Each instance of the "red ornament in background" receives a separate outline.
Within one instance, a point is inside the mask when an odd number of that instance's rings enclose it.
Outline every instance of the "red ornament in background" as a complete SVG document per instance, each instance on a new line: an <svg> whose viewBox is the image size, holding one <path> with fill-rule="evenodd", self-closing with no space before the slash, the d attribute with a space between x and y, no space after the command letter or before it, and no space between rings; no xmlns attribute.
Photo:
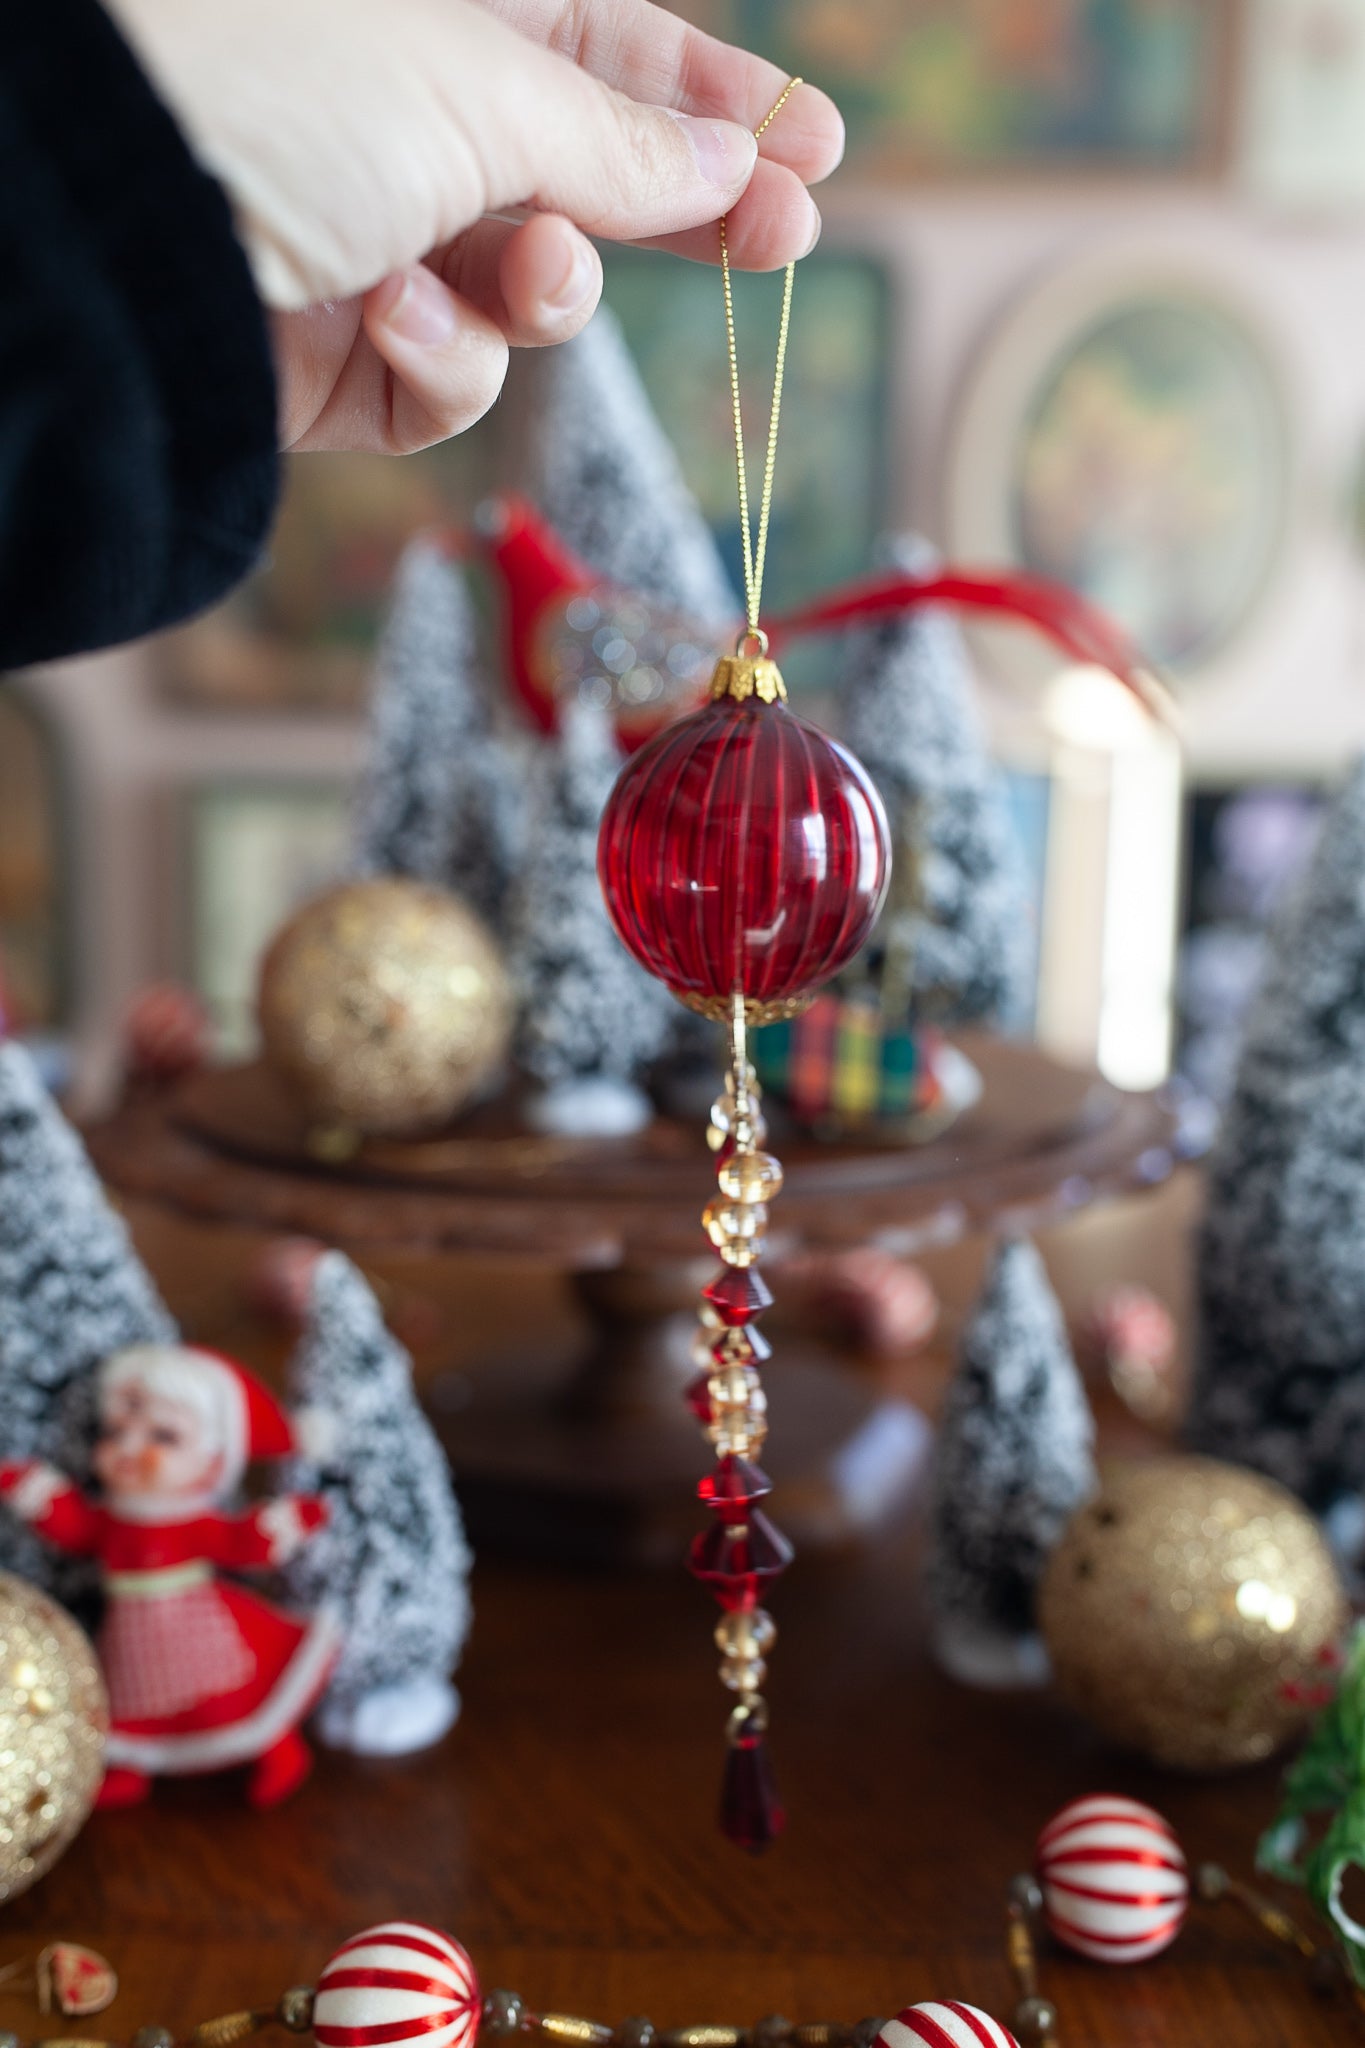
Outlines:
<svg viewBox="0 0 1365 2048"><path fill-rule="evenodd" d="M269 1239L254 1256L246 1273L245 1295L254 1313L295 1333L306 1323L317 1264L328 1248L319 1240L303 1236L279 1236Z"/></svg>
<svg viewBox="0 0 1365 2048"><path fill-rule="evenodd" d="M578 558L531 506L514 496L500 496L481 506L474 533L450 535L451 552L484 556L499 588L502 631L508 671L519 705L540 732L555 731L561 699L581 693L612 708L622 746L630 752L703 699L716 652L714 628L661 608L643 594L611 584ZM808 636L930 605L1031 627L1052 643L1068 661L1105 666L1163 722L1177 723L1171 699L1127 635L1076 591L1008 568L977 570L946 564L925 576L887 570L832 589L788 613L765 619L774 651Z"/></svg>
<svg viewBox="0 0 1365 2048"><path fill-rule="evenodd" d="M701 699L717 652L711 630L663 609L642 594L615 586L587 567L525 501L509 496L489 500L478 513L476 543L486 551L505 592L503 627L509 672L520 704L539 731L554 732L562 698L582 696L611 708L621 744L630 751Z"/></svg>
<svg viewBox="0 0 1365 2048"><path fill-rule="evenodd" d="M885 896L890 872L889 833L880 797L867 774L849 752L787 709L780 677L773 662L738 656L718 664L711 702L658 735L626 765L607 803L599 839L599 875L613 925L634 957L690 1007L728 1022L741 994L750 1025L789 1015L853 958L869 935Z"/></svg>
<svg viewBox="0 0 1365 2048"><path fill-rule="evenodd" d="M172 981L145 986L134 998L126 1014L123 1031L125 1068L130 1082L149 1088L162 1087L207 1065L212 1053L213 1025L203 1002L190 990Z"/></svg>

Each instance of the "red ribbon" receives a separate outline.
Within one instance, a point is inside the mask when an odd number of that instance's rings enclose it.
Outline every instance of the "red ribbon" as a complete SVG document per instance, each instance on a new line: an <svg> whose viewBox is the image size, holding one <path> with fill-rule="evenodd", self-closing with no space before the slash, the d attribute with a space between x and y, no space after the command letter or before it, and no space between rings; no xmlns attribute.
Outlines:
<svg viewBox="0 0 1365 2048"><path fill-rule="evenodd" d="M988 574L947 567L922 577L897 571L871 576L826 594L770 621L766 628L772 648L797 636L843 627L855 621L891 616L928 604L941 604L1032 625L1076 662L1107 668L1155 714L1170 723L1172 715L1168 695L1130 637L1100 609L1066 586L1012 571Z"/></svg>

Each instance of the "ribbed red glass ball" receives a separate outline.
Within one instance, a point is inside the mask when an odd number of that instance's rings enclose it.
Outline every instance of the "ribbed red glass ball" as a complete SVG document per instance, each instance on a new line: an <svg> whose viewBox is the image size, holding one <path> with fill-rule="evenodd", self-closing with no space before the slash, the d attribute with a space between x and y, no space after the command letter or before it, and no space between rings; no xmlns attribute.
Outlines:
<svg viewBox="0 0 1365 2048"><path fill-rule="evenodd" d="M880 797L865 770L847 750L777 701L724 694L664 730L625 765L605 808L598 846L599 875L613 925L633 956L689 1005L720 1016L741 992L752 1014L780 1014L849 963L868 937L884 899L890 872L890 837Z"/></svg>

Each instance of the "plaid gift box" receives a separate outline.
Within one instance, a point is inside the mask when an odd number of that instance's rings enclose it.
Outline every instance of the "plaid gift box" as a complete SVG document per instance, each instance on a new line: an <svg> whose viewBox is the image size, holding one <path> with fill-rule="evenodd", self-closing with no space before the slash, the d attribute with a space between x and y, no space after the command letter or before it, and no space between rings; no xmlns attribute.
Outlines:
<svg viewBox="0 0 1365 2048"><path fill-rule="evenodd" d="M938 1034L888 1021L876 1003L827 992L796 1018L757 1030L752 1037L752 1055L761 1085L803 1122L857 1125L878 1122L904 1124L919 1118L936 1106L942 1091L935 1065Z"/></svg>

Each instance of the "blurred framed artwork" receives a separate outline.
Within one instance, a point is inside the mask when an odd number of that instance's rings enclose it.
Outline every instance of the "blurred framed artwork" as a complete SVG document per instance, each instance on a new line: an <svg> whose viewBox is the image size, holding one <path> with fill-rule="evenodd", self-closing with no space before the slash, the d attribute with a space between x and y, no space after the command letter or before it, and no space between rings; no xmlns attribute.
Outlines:
<svg viewBox="0 0 1365 2048"><path fill-rule="evenodd" d="M1176 1071L1187 1081L1212 1118L1225 1105L1232 1088L1244 1022L1264 968L1268 929L1304 870L1316 841L1330 791L1320 782L1254 782L1237 785L1194 787L1187 796L1185 905L1178 954L1176 1001Z"/></svg>
<svg viewBox="0 0 1365 2048"><path fill-rule="evenodd" d="M350 792L334 783L232 779L204 784L186 793L189 893L185 908L189 979L211 1013L221 1052L237 1057L255 1045L255 987L260 958L271 937L290 912L338 876L345 860Z"/></svg>
<svg viewBox="0 0 1365 2048"><path fill-rule="evenodd" d="M0 678L0 1031L51 1032L65 1021L68 998L68 877L64 852L66 834L64 767L57 727L21 686Z"/></svg>
<svg viewBox="0 0 1365 2048"><path fill-rule="evenodd" d="M848 122L850 168L876 178L1078 167L1183 173L1214 168L1222 156L1231 32L1232 0L950 0L863 0L854 8L833 0L719 0L715 11L731 34L796 75L815 79L836 98Z"/></svg>
<svg viewBox="0 0 1365 2048"><path fill-rule="evenodd" d="M1283 567L1297 493L1297 460L1289 386L1277 336L1255 302L1204 266L1149 249L1110 252L1056 274L1006 314L965 384L952 434L945 509L946 544L958 560L1006 563L1076 588L1126 626L1146 655L1180 681L1190 681L1228 659L1253 626ZM1016 636L1012 646L991 635L991 666L1008 676L1039 677L1039 653Z"/></svg>
<svg viewBox="0 0 1365 2048"><path fill-rule="evenodd" d="M1365 5L1362 0L1246 0L1234 157L1240 181L1260 198L1298 212L1325 213L1358 210L1365 196Z"/></svg>
<svg viewBox="0 0 1365 2048"><path fill-rule="evenodd" d="M892 309L888 275L877 261L857 253L822 249L801 263L796 280L768 553L767 600L775 610L868 569L886 515L890 438L888 416ZM618 317L654 408L717 539L736 591L743 587L733 432L721 291L716 270L655 252L613 249L605 254L606 299ZM781 274L741 275L734 282L743 417L752 472L766 441L782 290ZM784 656L784 673L797 688L823 677L829 650L813 645Z"/></svg>
<svg viewBox="0 0 1365 2048"><path fill-rule="evenodd" d="M306 454L286 458L281 508L265 563L224 604L158 643L156 684L163 701L187 710L351 713L363 700L367 666L386 606L394 566L407 540L421 528L465 522L486 487L491 434L484 422L464 436L399 460L378 454Z"/></svg>
<svg viewBox="0 0 1365 2048"><path fill-rule="evenodd" d="M399 461L378 455L303 455L287 460L282 509L264 568L212 614L168 636L158 649L157 686L163 701L188 710L351 713L363 701L366 674L398 555L413 533L432 526L467 524L479 500L506 482L503 418L496 406L477 427L450 442ZM783 444L772 517L769 592L776 605L867 567L886 499L889 286L882 266L858 254L821 250L801 265L785 383ZM649 394L740 586L740 554L729 387L720 288L716 270L657 252L607 249L605 298L619 317ZM781 288L780 276L745 276L736 279L743 406L752 449L766 437ZM804 659L798 653L789 680L799 684Z"/></svg>

